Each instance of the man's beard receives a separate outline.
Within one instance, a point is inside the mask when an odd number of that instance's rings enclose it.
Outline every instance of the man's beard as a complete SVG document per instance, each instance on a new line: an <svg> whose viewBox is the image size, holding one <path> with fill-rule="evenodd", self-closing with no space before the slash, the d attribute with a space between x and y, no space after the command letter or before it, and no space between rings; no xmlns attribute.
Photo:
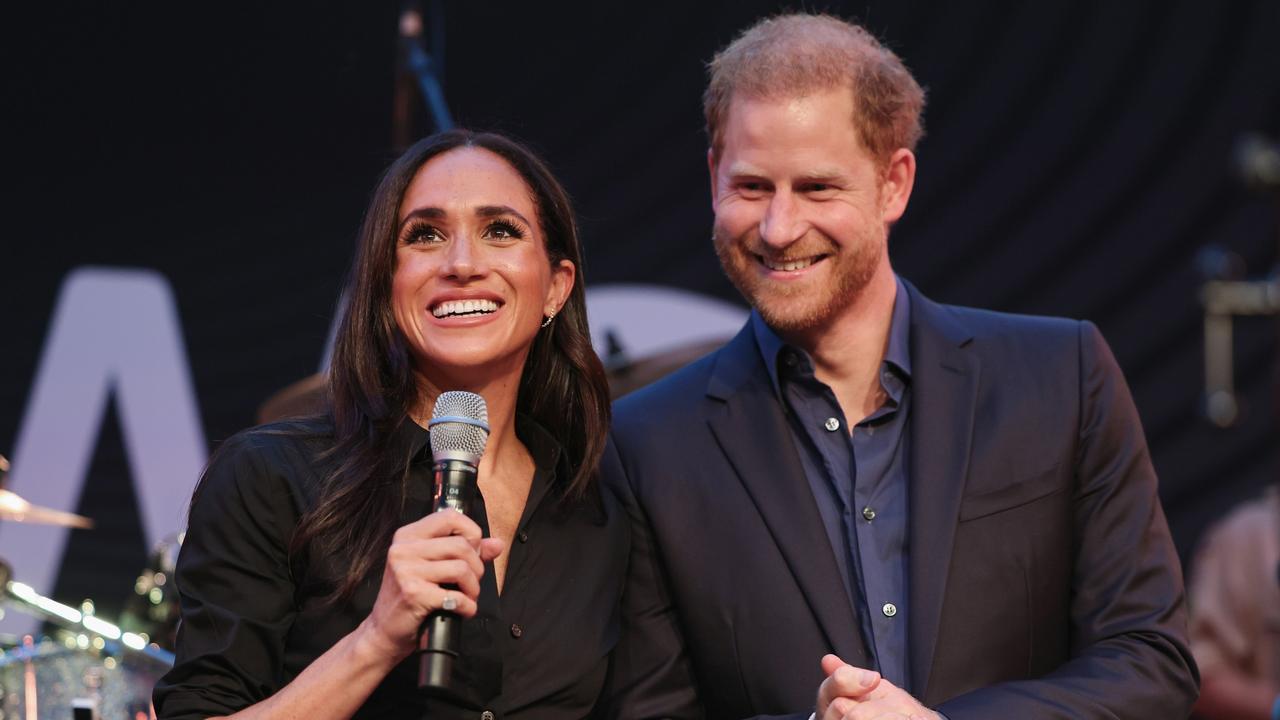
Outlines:
<svg viewBox="0 0 1280 720"><path fill-rule="evenodd" d="M801 333L822 327L855 302L870 282L883 258L886 248L885 238L873 236L874 231L860 233L856 239L842 247L829 237L815 230L781 253L769 250L754 229L743 237L732 238L717 224L713 234L713 244L726 274L738 290L774 330L783 333ZM820 263L831 264L828 283L815 282L811 279L795 283L782 283L762 278L757 254L774 261L797 260L825 254Z"/></svg>

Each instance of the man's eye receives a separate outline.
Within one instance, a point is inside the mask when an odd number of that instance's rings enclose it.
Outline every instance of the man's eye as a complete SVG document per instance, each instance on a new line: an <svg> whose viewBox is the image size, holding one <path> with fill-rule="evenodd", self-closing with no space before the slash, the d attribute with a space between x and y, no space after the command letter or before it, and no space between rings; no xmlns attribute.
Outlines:
<svg viewBox="0 0 1280 720"><path fill-rule="evenodd" d="M767 188L764 183L756 182L742 182L737 185L739 194L749 197L757 197L765 193Z"/></svg>

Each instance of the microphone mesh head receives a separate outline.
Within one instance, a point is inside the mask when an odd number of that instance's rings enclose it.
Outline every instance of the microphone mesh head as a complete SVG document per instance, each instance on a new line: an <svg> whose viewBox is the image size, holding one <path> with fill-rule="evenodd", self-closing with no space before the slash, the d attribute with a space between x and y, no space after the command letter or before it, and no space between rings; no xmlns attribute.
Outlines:
<svg viewBox="0 0 1280 720"><path fill-rule="evenodd" d="M486 403L482 396L475 393L463 391L448 391L440 394L436 400L429 425L432 454L437 457L443 452L461 452L479 457L483 455L489 432Z"/></svg>

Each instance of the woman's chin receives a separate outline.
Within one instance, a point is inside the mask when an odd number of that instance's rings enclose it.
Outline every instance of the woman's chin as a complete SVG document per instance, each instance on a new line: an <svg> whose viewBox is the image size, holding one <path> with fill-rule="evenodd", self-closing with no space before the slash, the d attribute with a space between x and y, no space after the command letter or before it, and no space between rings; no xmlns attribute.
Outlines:
<svg viewBox="0 0 1280 720"><path fill-rule="evenodd" d="M498 382L511 375L518 376L523 367L523 362L528 352L528 345L517 348L495 348L491 346L469 347L459 347L456 343L449 347L449 352L435 353L419 358L419 366L428 379L433 381L437 379L451 383L450 387L438 387L442 390L474 388Z"/></svg>

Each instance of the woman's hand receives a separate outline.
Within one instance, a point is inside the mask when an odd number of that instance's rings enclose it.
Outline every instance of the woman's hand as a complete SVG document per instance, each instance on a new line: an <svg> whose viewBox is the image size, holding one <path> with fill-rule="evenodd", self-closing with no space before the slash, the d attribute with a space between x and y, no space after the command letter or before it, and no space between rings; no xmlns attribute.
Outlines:
<svg viewBox="0 0 1280 720"><path fill-rule="evenodd" d="M464 515L450 509L429 515L396 531L389 549L381 586L372 611L357 631L378 649L400 661L417 648L418 631L428 614L445 606L447 597L454 606L452 611L463 617L473 617L476 612L481 579L487 562L499 555L505 545L500 539L482 539L479 525ZM445 589L443 585L452 585L455 589Z"/></svg>

